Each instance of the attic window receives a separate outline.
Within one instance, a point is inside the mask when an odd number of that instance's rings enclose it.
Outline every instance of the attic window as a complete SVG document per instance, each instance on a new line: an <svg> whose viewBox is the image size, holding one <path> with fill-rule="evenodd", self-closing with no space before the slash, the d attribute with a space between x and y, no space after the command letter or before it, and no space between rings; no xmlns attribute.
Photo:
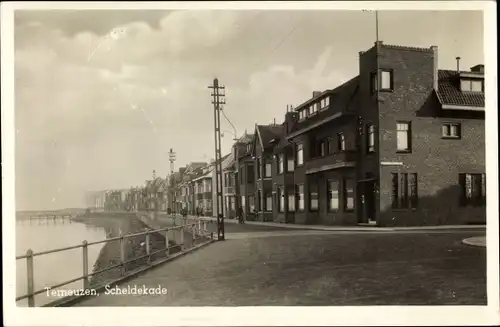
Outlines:
<svg viewBox="0 0 500 327"><path fill-rule="evenodd" d="M460 88L462 92L483 92L483 81L481 80L467 79L461 79L460 84Z"/></svg>
<svg viewBox="0 0 500 327"><path fill-rule="evenodd" d="M302 120L306 118L306 111L304 110L300 110L299 113L299 120Z"/></svg>
<svg viewBox="0 0 500 327"><path fill-rule="evenodd" d="M328 97L323 98L320 102L320 110L324 110L328 108L330 103L330 98Z"/></svg>

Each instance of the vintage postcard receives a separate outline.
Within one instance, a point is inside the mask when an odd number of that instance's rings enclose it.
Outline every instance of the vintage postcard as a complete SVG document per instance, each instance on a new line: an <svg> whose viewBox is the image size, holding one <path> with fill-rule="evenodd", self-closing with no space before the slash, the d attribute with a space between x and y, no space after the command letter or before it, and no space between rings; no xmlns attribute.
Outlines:
<svg viewBox="0 0 500 327"><path fill-rule="evenodd" d="M2 150L4 306L6 326L101 326L374 325L451 325L500 323L499 305L496 14L495 2L373 2L93 2L16 2L2 3Z"/></svg>

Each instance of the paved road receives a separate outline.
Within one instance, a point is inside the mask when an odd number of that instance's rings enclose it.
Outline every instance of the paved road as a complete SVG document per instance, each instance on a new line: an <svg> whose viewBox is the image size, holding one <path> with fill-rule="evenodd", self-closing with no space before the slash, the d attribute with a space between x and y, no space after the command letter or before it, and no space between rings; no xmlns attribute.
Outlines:
<svg viewBox="0 0 500 327"><path fill-rule="evenodd" d="M82 302L77 306L183 306L314 305L389 305L486 304L486 249L461 244L463 238L485 234L479 231L383 233L366 233L299 231L272 231L268 233L239 232L227 235L240 235L211 245L149 271L121 286L156 287L160 285L168 289L168 295L128 296L114 296L102 294Z"/></svg>

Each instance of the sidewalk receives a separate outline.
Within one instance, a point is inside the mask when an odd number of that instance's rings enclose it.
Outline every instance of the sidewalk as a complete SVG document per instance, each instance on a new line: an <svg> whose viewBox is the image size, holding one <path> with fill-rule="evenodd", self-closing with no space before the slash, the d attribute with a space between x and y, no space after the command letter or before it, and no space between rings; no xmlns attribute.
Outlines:
<svg viewBox="0 0 500 327"><path fill-rule="evenodd" d="M328 231L400 231L423 230L449 230L472 229L477 230L486 229L486 225L450 225L428 226L397 227L357 226L337 226L315 225L293 224L278 223L272 222L249 221L245 221L245 224L251 225L262 226L276 227L294 229L304 229ZM216 222L218 218L210 217L199 217L200 220L212 222ZM238 224L238 219L224 219L224 223Z"/></svg>

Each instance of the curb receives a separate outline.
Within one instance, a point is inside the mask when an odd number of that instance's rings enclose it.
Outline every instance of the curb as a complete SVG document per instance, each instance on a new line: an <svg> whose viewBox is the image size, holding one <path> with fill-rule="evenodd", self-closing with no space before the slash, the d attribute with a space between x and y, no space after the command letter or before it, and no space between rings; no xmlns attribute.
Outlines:
<svg viewBox="0 0 500 327"><path fill-rule="evenodd" d="M483 247L486 248L486 238L485 236L483 237L475 237L467 238L462 240L462 243L469 246L479 247Z"/></svg>
<svg viewBox="0 0 500 327"><path fill-rule="evenodd" d="M329 231L392 231L396 232L401 231L412 231L457 230L486 230L486 225L450 225L428 226L395 227L380 227L372 226L374 227L360 226L329 226L307 225L302 225L279 223L249 221L245 221L246 225L264 226L293 229L303 229ZM216 222L217 218L207 217L199 217L200 220L211 222ZM238 220L224 219L224 223L238 224Z"/></svg>

